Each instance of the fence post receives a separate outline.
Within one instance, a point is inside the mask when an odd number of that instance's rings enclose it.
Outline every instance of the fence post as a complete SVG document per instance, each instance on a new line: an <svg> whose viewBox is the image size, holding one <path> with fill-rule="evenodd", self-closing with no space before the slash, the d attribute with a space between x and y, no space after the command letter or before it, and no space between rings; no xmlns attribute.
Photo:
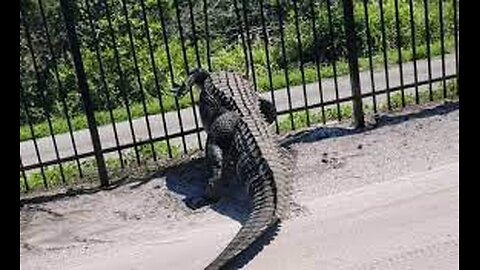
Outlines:
<svg viewBox="0 0 480 270"><path fill-rule="evenodd" d="M94 115L93 106L90 95L82 58L79 47L79 44L75 28L74 7L75 2L68 0L60 0L61 7L66 27L68 40L73 58L74 64L79 90L81 94L83 105L85 110L92 142L95 155L100 182L102 187L105 187L109 185L108 175L104 158Z"/></svg>
<svg viewBox="0 0 480 270"><path fill-rule="evenodd" d="M360 128L364 127L364 116L361 93L361 88L359 75L357 43L357 38L355 28L354 17L353 0L343 0L344 21L344 25L346 34L347 42L347 49L349 68L350 79L352 90L353 116L354 124L356 128Z"/></svg>

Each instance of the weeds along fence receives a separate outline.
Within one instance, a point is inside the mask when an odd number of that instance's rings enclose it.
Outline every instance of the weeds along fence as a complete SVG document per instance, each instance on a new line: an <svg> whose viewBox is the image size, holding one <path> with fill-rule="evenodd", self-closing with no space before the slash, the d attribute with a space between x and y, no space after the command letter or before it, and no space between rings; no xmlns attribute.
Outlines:
<svg viewBox="0 0 480 270"><path fill-rule="evenodd" d="M114 171L145 162L173 158L204 146L204 135L196 107L191 105L198 100L198 92L192 91L180 100L170 94L173 85L181 83L195 66L210 70L230 70L248 74L256 89L274 103L279 113L275 126L277 132L351 117L357 126L363 125L363 114L402 107L411 104L458 95L458 2L454 0L288 0L200 0L21 0L20 9L20 192L73 184L90 175L103 186L108 185Z"/></svg>

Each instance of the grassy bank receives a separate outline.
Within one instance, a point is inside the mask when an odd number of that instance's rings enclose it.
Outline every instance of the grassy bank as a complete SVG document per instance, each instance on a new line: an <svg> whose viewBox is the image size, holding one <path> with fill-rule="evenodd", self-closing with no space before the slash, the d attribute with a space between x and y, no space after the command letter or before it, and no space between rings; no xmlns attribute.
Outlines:
<svg viewBox="0 0 480 270"><path fill-rule="evenodd" d="M44 168L45 179L40 170L30 173L26 176L27 180L28 190L33 191L43 190L45 180L50 190L62 187L68 187L87 182L92 183L98 181L96 162L93 157L80 161L82 173L82 178L78 169L78 165L75 161L63 163L62 166L55 165ZM151 144L146 144L138 147L140 164L137 163L136 156L132 149L122 151L123 162L124 168L122 168L120 159L117 156L113 157L107 157L105 161L109 176L114 179L124 175L128 175L137 168L145 169L144 165L154 163L152 148ZM157 160L168 160L168 149L165 142L155 142L153 145ZM172 159L178 159L181 155L180 147L171 144L172 150ZM26 192L27 188L25 180L21 172L20 177L20 187L21 193ZM63 172L65 183L63 183L62 176Z"/></svg>

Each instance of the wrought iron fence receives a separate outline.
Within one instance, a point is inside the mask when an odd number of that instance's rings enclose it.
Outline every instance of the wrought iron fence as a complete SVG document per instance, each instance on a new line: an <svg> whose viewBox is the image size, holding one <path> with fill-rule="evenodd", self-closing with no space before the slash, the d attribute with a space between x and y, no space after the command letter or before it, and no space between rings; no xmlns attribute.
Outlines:
<svg viewBox="0 0 480 270"><path fill-rule="evenodd" d="M275 122L276 132L351 117L357 126L363 125L364 110L388 110L436 98L445 99L451 94L450 80L455 82L458 77L458 9L456 0L320 0L299 1L261 0L77 0L22 0L20 15L20 187L23 192L71 182L93 172L104 186L109 185L109 173L116 168L125 168L130 161L140 164L147 159L166 159L203 147L203 133L195 103L198 96L193 90L184 98L179 100L168 93L171 88L182 81L193 67L202 67L211 71L227 69L248 74L257 90L274 103L279 115Z"/></svg>

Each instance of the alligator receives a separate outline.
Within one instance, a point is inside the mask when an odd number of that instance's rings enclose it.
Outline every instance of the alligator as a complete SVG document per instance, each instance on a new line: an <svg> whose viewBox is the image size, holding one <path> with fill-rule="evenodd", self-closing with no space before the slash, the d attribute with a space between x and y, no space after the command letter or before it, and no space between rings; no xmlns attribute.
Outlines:
<svg viewBox="0 0 480 270"><path fill-rule="evenodd" d="M222 172L227 161L233 162L237 178L245 187L251 203L249 216L227 247L204 269L208 270L219 269L231 269L233 262L270 228L277 224L282 220L288 217L290 203L292 168L293 161L289 151L279 145L277 135L270 126L276 116L275 107L268 101L260 97L249 80L239 73L222 71L213 73L200 69L195 69L181 86L173 90L177 96L182 96L193 86L197 86L200 90L199 106L202 123L207 134L206 153L207 168L209 172L209 176L204 194L200 197L190 199L188 206L195 209L217 202L220 198L219 188L223 183Z"/></svg>

